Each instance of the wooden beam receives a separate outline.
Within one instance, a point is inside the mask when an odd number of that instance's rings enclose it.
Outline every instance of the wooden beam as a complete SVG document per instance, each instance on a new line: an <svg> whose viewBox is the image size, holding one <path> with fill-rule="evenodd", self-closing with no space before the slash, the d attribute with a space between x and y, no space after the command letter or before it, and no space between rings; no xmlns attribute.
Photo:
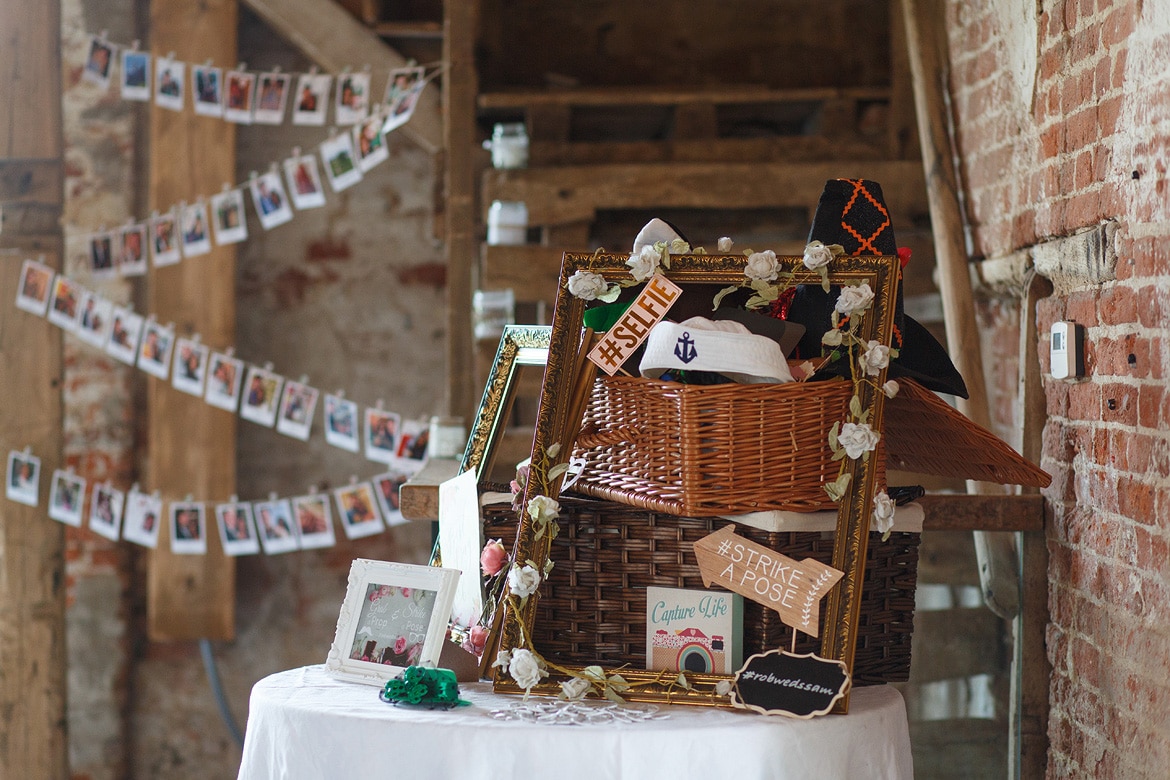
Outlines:
<svg viewBox="0 0 1170 780"><path fill-rule="evenodd" d="M850 164L860 161L877 161L889 159L884 146L875 139L855 138L830 138L818 135L757 138L710 138L703 140L674 139L650 141L577 141L573 142L537 140L537 136L530 131L529 167L553 165L565 166L625 163L702 162L711 163L799 163L849 160ZM529 126L535 127L534 111L529 111Z"/></svg>
<svg viewBox="0 0 1170 780"><path fill-rule="evenodd" d="M484 93L478 96L478 107L487 110L511 110L540 105L583 106L654 106L696 104L777 103L802 103L835 100L889 100L890 90L884 87L777 89L747 85L729 85L716 88L685 89L654 86L583 87L565 89L513 90Z"/></svg>
<svg viewBox="0 0 1170 780"><path fill-rule="evenodd" d="M0 251L0 382L8 401L0 406L0 454L7 466L7 451L28 447L41 461L39 507L30 507L10 501L0 501L0 720L0 777L65 779L69 776L66 732L65 576L63 526L46 518L49 478L62 462L62 334L42 319L14 308L22 261L27 253L43 254L44 263L61 269L62 149L60 3L52 2L0 2L0 101L9 115L0 125L0 201L6 201Z"/></svg>
<svg viewBox="0 0 1170 780"><path fill-rule="evenodd" d="M380 100L382 94L377 81L392 69L405 66L408 60L380 39L375 32L362 24L333 0L242 0L246 6L324 71L338 74L347 67L358 70L368 65L375 75L371 96ZM411 120L399 130L429 153L436 154L442 149L443 139L442 121L435 89L427 89L421 95ZM234 63L237 58L234 53L221 61Z"/></svg>
<svg viewBox="0 0 1170 780"><path fill-rule="evenodd" d="M918 499L924 510L923 530L956 531L960 530L1001 531L1044 531L1044 499L1038 495L983 495L961 494L929 494Z"/></svg>
<svg viewBox="0 0 1170 780"><path fill-rule="evenodd" d="M211 407L195 397L180 393L152 376L148 380L146 485L161 490L165 502L184 500L189 494L197 500L227 500L235 491L236 417ZM157 549L150 555L147 604L148 632L153 640L231 639L234 634L235 560L224 555L213 532L205 555L176 555L170 552L169 528L164 522ZM220 189L223 182L235 181L235 125L215 119L150 107L149 199L153 208L161 209ZM147 312L162 314L176 323L179 335L201 334L203 342L221 349L235 343L235 247L218 247L197 261L150 270ZM151 0L151 43L155 56L174 51L181 60L229 62L237 58L238 0L207 0L198 4L180 0Z"/></svg>

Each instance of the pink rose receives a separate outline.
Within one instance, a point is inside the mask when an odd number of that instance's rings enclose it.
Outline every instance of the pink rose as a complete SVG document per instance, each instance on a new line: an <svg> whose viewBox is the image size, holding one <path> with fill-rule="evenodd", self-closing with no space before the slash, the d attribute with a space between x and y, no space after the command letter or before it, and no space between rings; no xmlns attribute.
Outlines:
<svg viewBox="0 0 1170 780"><path fill-rule="evenodd" d="M421 655L422 643L417 643L410 647L407 653L407 661L408 665L414 665L417 661L419 656Z"/></svg>
<svg viewBox="0 0 1170 780"><path fill-rule="evenodd" d="M412 592L411 588L403 587L402 590L402 594L404 598L410 598Z"/></svg>
<svg viewBox="0 0 1170 780"><path fill-rule="evenodd" d="M482 655L485 649L488 631L484 626L476 625L471 628L467 637L461 645L462 649L478 657Z"/></svg>
<svg viewBox="0 0 1170 780"><path fill-rule="evenodd" d="M394 643L393 650L396 655L400 655L405 652L407 643L405 636L399 636Z"/></svg>
<svg viewBox="0 0 1170 780"><path fill-rule="evenodd" d="M508 555L500 539L488 541L481 553L480 563L484 574L488 576L493 576L499 573L504 567L508 559Z"/></svg>

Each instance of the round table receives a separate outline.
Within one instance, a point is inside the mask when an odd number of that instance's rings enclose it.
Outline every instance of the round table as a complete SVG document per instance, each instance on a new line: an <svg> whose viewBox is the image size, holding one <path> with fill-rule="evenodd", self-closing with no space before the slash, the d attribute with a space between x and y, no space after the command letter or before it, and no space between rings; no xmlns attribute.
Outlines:
<svg viewBox="0 0 1170 780"><path fill-rule="evenodd" d="M859 688L851 694L849 715L830 715L801 720L724 709L674 705L658 707L665 718L638 722L583 725L549 725L495 719L491 713L522 703L521 697L492 694L490 683L461 683L461 695L474 706L441 711L400 708L379 701L379 688L335 679L321 666L310 666L270 675L253 686L239 780L350 778L448 778L470 780L557 778L561 780L616 778L774 779L913 778L912 762L905 706L899 691L889 686Z"/></svg>

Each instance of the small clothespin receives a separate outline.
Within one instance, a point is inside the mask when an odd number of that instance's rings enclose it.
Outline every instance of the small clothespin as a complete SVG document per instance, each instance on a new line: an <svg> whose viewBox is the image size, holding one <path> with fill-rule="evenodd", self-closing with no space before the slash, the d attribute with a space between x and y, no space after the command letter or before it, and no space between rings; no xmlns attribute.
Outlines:
<svg viewBox="0 0 1170 780"><path fill-rule="evenodd" d="M267 361L262 366L263 370L267 372L272 373L274 369L274 365L271 361Z"/></svg>

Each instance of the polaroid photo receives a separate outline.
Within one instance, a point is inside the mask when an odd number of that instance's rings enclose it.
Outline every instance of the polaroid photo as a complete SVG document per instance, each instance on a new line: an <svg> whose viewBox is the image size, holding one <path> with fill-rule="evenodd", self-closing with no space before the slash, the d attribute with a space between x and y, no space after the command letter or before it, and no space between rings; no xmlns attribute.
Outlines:
<svg viewBox="0 0 1170 780"><path fill-rule="evenodd" d="M151 97L150 80L150 64L151 58L148 53L135 50L123 50L121 60L121 95L123 100L142 101L149 101Z"/></svg>
<svg viewBox="0 0 1170 780"><path fill-rule="evenodd" d="M336 540L332 520L330 500L328 493L315 493L308 495L291 498L293 512L300 540L300 549L316 549L335 546Z"/></svg>
<svg viewBox="0 0 1170 780"><path fill-rule="evenodd" d="M52 519L74 527L80 527L82 523L86 482L85 479L67 470L57 469L53 475L51 483L48 515Z"/></svg>
<svg viewBox="0 0 1170 780"><path fill-rule="evenodd" d="M146 322L140 344L137 362L138 368L165 381L168 377L175 336L174 329L161 325L153 319Z"/></svg>
<svg viewBox="0 0 1170 780"><path fill-rule="evenodd" d="M156 549L163 513L163 502L160 493L147 494L132 488L127 495L122 534L124 539L151 549Z"/></svg>
<svg viewBox="0 0 1170 780"><path fill-rule="evenodd" d="M365 173L388 158L388 150L382 132L382 118L379 114L364 120L354 127L353 132L355 146L357 150L359 168Z"/></svg>
<svg viewBox="0 0 1170 780"><path fill-rule="evenodd" d="M123 276L141 276L146 274L148 263L147 257L148 233L148 226L144 223L125 226L120 232L120 249L117 265L118 272Z"/></svg>
<svg viewBox="0 0 1170 780"><path fill-rule="evenodd" d="M150 221L151 246L152 256L155 267L162 267L177 264L181 259L178 225L174 211L153 217Z"/></svg>
<svg viewBox="0 0 1170 780"><path fill-rule="evenodd" d="M112 320L113 303L99 294L86 290L80 304L75 333L79 338L90 345L100 349L104 347L108 339Z"/></svg>
<svg viewBox="0 0 1170 780"><path fill-rule="evenodd" d="M326 120L332 77L327 75L311 73L301 75L298 80L293 106L292 121L294 125L323 126Z"/></svg>
<svg viewBox="0 0 1170 780"><path fill-rule="evenodd" d="M373 477L372 481L374 492L383 516L388 526L394 526L404 524L408 522L402 515L400 507L400 488L411 477L407 473L397 470L393 470Z"/></svg>
<svg viewBox="0 0 1170 780"><path fill-rule="evenodd" d="M183 392L199 397L204 395L207 366L210 351L208 347L193 339L179 338L175 344L172 372L172 383L175 388Z"/></svg>
<svg viewBox="0 0 1170 780"><path fill-rule="evenodd" d="M353 125L362 120L368 114L369 104L370 74L365 72L341 74L338 78L338 86L336 92L335 120L337 125Z"/></svg>
<svg viewBox="0 0 1170 780"><path fill-rule="evenodd" d="M285 383L276 428L277 432L305 441L309 438L319 391L304 384L290 380Z"/></svg>
<svg viewBox="0 0 1170 780"><path fill-rule="evenodd" d="M256 102L252 120L257 124L279 125L283 122L285 109L291 78L288 74L274 73L261 73L258 81Z"/></svg>
<svg viewBox="0 0 1170 780"><path fill-rule="evenodd" d="M176 111L183 111L184 89L184 62L160 57L155 59L156 69L155 103L161 107Z"/></svg>
<svg viewBox="0 0 1170 780"><path fill-rule="evenodd" d="M324 206L326 202L316 160L313 155L302 155L286 159L283 164L289 193L293 204L297 210L301 210Z"/></svg>
<svg viewBox="0 0 1170 780"><path fill-rule="evenodd" d="M133 366L137 359L139 342L145 318L124 307L114 307L108 340L105 346L106 352L119 361Z"/></svg>
<svg viewBox="0 0 1170 780"><path fill-rule="evenodd" d="M246 220L244 216L244 203L242 190L232 189L210 197L210 206L213 217L215 243L221 246L241 242L247 238L247 231Z"/></svg>
<svg viewBox="0 0 1170 780"><path fill-rule="evenodd" d="M264 553L269 555L285 553L298 549L299 544L290 503L287 499L275 500L254 503L258 534Z"/></svg>
<svg viewBox="0 0 1170 780"><path fill-rule="evenodd" d="M242 418L272 428L276 420L283 377L265 369L255 366L249 366L244 382L244 391L239 413Z"/></svg>
<svg viewBox="0 0 1170 780"><path fill-rule="evenodd" d="M417 103L418 97L425 85L425 69L421 67L395 69L390 74L385 101L387 114L381 132L387 133L408 122Z"/></svg>
<svg viewBox="0 0 1170 780"><path fill-rule="evenodd" d="M324 400L324 412L325 436L328 444L355 453L360 451L360 442L358 410L358 405L354 402L341 397L327 394Z"/></svg>
<svg viewBox="0 0 1170 780"><path fill-rule="evenodd" d="M53 282L50 302L47 313L47 319L67 331L75 331L79 304L85 290L71 280L62 275L58 275Z"/></svg>
<svg viewBox="0 0 1170 780"><path fill-rule="evenodd" d="M383 463L390 464L395 462L401 418L397 414L374 408L367 408L365 415L365 455L368 459Z"/></svg>
<svg viewBox="0 0 1170 780"><path fill-rule="evenodd" d="M325 141L320 144L320 153L330 185L335 192L339 192L359 182L362 178L362 171L356 166L352 137L347 133L342 133Z"/></svg>
<svg viewBox="0 0 1170 780"><path fill-rule="evenodd" d="M429 425L417 420L404 420L401 424L398 444L395 455L394 465L398 468L409 473L415 473L422 467L426 460L429 440Z"/></svg>
<svg viewBox="0 0 1170 780"><path fill-rule="evenodd" d="M114 58L114 48L106 41L97 36L91 36L87 58L82 73L82 79L93 83L104 89L108 88L111 77L111 71Z"/></svg>
<svg viewBox="0 0 1170 780"><path fill-rule="evenodd" d="M220 68L207 65L193 65L192 69L194 110L197 115L223 117L222 84L223 73Z"/></svg>
<svg viewBox="0 0 1170 780"><path fill-rule="evenodd" d="M41 463L39 458L28 452L12 450L9 455L6 485L6 495L8 499L19 503L34 507L38 505L39 479Z"/></svg>
<svg viewBox="0 0 1170 780"><path fill-rule="evenodd" d="M115 489L107 483L95 485L93 491L90 504L89 525L90 529L99 535L112 541L118 541L124 501L124 492Z"/></svg>
<svg viewBox="0 0 1170 780"><path fill-rule="evenodd" d="M90 269L95 279L112 278L116 273L116 250L114 244L114 234L108 232L92 235L89 241L89 249Z"/></svg>
<svg viewBox="0 0 1170 780"><path fill-rule="evenodd" d="M261 551L250 504L236 502L217 505L215 509L222 547L226 555L234 556L257 554Z"/></svg>
<svg viewBox="0 0 1170 780"><path fill-rule="evenodd" d="M255 82L255 75L244 71L233 70L226 73L224 78L226 82L223 115L225 120L241 124L252 124L252 117L253 97Z"/></svg>
<svg viewBox="0 0 1170 780"><path fill-rule="evenodd" d="M383 532L385 527L373 487L370 483L360 483L333 490L342 527L348 539L357 539Z"/></svg>
<svg viewBox="0 0 1170 780"><path fill-rule="evenodd" d="M170 505L171 552L175 554L206 554L207 548L206 518L203 504L195 502L175 502Z"/></svg>
<svg viewBox="0 0 1170 780"><path fill-rule="evenodd" d="M44 317L47 311L55 273L52 268L42 263L27 258L23 263L16 302L18 309Z"/></svg>
<svg viewBox="0 0 1170 780"><path fill-rule="evenodd" d="M273 170L252 179L249 185L254 205L262 227L266 230L274 228L291 220L293 216L280 176Z"/></svg>
<svg viewBox="0 0 1170 780"><path fill-rule="evenodd" d="M204 398L205 402L214 407L235 413L238 408L244 370L244 362L227 354L212 352L208 360L207 378Z"/></svg>
<svg viewBox="0 0 1170 780"><path fill-rule="evenodd" d="M180 209L180 218L182 253L184 258L192 258L206 254L211 251L211 243L206 205L202 200L192 204L184 204Z"/></svg>

